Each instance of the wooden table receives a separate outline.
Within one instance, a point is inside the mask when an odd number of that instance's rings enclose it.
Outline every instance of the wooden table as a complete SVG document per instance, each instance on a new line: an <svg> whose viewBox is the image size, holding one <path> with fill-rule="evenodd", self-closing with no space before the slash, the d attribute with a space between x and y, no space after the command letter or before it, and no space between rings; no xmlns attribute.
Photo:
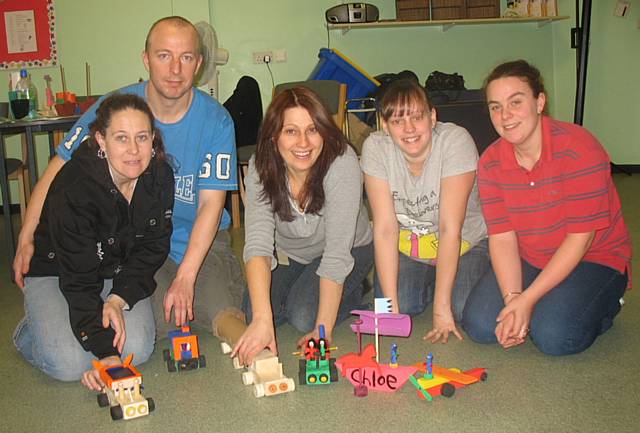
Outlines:
<svg viewBox="0 0 640 433"><path fill-rule="evenodd" d="M59 131L67 131L71 129L80 116L71 116L69 117L45 118L30 120L22 120L0 123L0 190L2 199L6 242L9 255L9 263L12 264L15 252L13 226L11 222L9 184L5 153L5 137L10 135L21 134L25 134L26 140L26 155L22 155L26 160L28 168L31 187L34 186L37 180L37 168L35 146L35 134L44 132L48 133L49 141L49 153L52 158L55 154L55 147L54 132Z"/></svg>

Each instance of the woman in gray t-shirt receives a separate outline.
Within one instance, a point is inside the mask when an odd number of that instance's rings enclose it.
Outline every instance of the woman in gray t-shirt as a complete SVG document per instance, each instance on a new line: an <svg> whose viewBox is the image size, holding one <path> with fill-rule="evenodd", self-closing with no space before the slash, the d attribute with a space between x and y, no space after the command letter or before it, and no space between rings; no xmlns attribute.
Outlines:
<svg viewBox="0 0 640 433"><path fill-rule="evenodd" d="M250 162L246 182L245 233L244 259L246 266L248 289L243 308L251 324L237 343L231 355L237 354L241 363L246 364L266 346L276 353L275 326L287 322L306 335L297 342L300 346L309 338L319 339L319 326L324 325L328 342L336 324L350 316L350 310L360 307L364 280L373 265L373 246L368 214L362 203L362 176L356 155L315 93L302 86L284 91L275 97L267 111L259 134L256 153Z"/></svg>
<svg viewBox="0 0 640 433"><path fill-rule="evenodd" d="M429 302L433 302L433 329L424 337L432 342L447 341L450 333L462 339L455 322L460 321L466 300L472 288L489 266L485 225L479 204L475 179L478 154L473 140L466 130L451 123L436 122L436 112L431 105L423 88L416 81L400 80L390 85L381 102L381 110L384 132L373 133L364 143L361 165L365 175L365 186L373 215L376 274L375 295L391 298L394 311L415 315L424 311Z"/></svg>

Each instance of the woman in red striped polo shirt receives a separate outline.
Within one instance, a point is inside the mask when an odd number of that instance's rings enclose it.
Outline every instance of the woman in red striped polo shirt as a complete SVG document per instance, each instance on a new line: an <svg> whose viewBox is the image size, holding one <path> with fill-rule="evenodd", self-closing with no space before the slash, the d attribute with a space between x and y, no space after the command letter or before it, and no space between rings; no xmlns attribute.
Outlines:
<svg viewBox="0 0 640 433"><path fill-rule="evenodd" d="M472 340L482 343L498 343L507 348L522 344L528 335L542 352L552 355L564 355L582 352L593 344L596 338L610 328L621 307L620 300L630 282L631 241L623 220L619 198L611 178L609 156L594 136L578 125L558 121L544 115L546 96L540 72L522 59L497 66L486 79L485 90L492 123L500 136L482 155L478 168L479 190L483 213L487 224L492 268L471 292L463 316L463 326Z"/></svg>

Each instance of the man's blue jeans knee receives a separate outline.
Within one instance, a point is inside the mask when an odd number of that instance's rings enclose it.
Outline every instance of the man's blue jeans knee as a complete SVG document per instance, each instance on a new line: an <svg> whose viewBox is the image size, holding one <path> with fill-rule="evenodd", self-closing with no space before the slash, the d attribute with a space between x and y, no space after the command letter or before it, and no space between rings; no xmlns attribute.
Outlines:
<svg viewBox="0 0 640 433"><path fill-rule="evenodd" d="M322 257L320 257L307 264L301 264L289 258L289 265L279 265L272 271L271 294L270 292L272 310L275 326L288 322L302 333L308 333L315 328L319 302L319 292L320 278L316 273ZM363 282L373 265L373 243L352 249L351 253L355 261L353 269L344 281L342 298L337 316L336 325L350 316L350 311L362 307ZM249 296L246 292L243 301L243 310L249 324L252 319L252 314Z"/></svg>
<svg viewBox="0 0 640 433"><path fill-rule="evenodd" d="M57 277L32 277L25 280L25 315L14 331L13 340L17 349L29 363L55 379L66 381L79 380L84 372L92 368L91 361L96 358L89 352L85 351L72 333L69 321L68 305L60 290ZM133 352L135 365L145 362L153 352L155 337L155 326L149 298L139 301L130 311L124 311L126 335L123 357ZM105 300L112 288L112 280L106 280L101 295Z"/></svg>
<svg viewBox="0 0 640 433"><path fill-rule="evenodd" d="M609 267L589 262L581 262L566 279L540 299L535 308L531 318L529 335L534 344L544 353L551 355L566 355L582 352L592 345L596 338L612 326L613 320L620 310L620 299L624 294L628 280L627 276ZM480 343L498 343L495 335L496 319L504 304L495 274L491 269L472 291L463 314L463 328L471 339ZM523 285L525 289L532 283L541 271L522 260Z"/></svg>

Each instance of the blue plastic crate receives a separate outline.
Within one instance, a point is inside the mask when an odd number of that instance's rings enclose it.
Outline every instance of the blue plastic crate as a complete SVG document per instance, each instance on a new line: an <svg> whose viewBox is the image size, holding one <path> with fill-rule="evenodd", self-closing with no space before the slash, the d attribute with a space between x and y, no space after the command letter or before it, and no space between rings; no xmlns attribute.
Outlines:
<svg viewBox="0 0 640 433"><path fill-rule="evenodd" d="M350 99L366 97L381 84L343 54L338 51L333 49L321 48L318 56L320 60L309 77L312 80L334 80L343 83L347 85L347 98Z"/></svg>

